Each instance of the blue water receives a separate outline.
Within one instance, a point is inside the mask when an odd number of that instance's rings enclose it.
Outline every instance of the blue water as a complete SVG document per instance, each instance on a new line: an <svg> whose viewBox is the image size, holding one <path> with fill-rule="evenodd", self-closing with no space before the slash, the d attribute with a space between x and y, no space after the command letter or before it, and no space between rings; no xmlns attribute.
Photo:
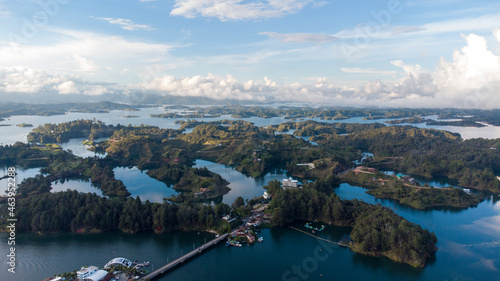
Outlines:
<svg viewBox="0 0 500 281"><path fill-rule="evenodd" d="M102 192L98 187L94 185L89 181L74 179L68 179L70 180L66 180L56 181L52 182L52 188L50 192L54 193L56 192L60 192L68 190L75 190L82 193L94 193L98 195L103 196Z"/></svg>
<svg viewBox="0 0 500 281"><path fill-rule="evenodd" d="M228 186L231 190L223 196L222 202L231 205L239 195L245 199L251 199L262 196L266 190L262 186L266 186L269 181L276 180L282 181L283 179L288 178L286 171L282 171L278 170L273 173L269 173L259 178L255 178L243 175L243 174L233 168L209 161L201 160L196 160L195 167L201 168L206 167L211 171L218 174L230 183Z"/></svg>
<svg viewBox="0 0 500 281"><path fill-rule="evenodd" d="M365 193L365 189L343 183L336 191L339 196L348 199L357 199L391 208L397 213L412 222L417 223L435 233L439 239L437 257L423 269L416 269L381 258L369 257L353 253L348 249L336 248L329 252L326 259L318 260L315 254L316 249L327 252L315 239L288 228L275 228L263 230L264 243L238 248L218 246L203 255L176 269L158 280L458 280L500 280L500 204L498 195L491 195L476 207L463 210L442 209L426 210L415 210L391 200L381 200ZM178 233L166 234L142 233L135 235L114 232L97 234L64 234L40 236L32 234L18 234L17 239L18 274L12 275L7 274L6 257L8 250L7 233L0 233L0 281L42 280L54 274L78 269L85 265L96 265L101 267L114 257L123 256L133 260L150 260L156 268L191 248L214 235L202 233ZM165 112L162 108L150 108L135 112L114 111L101 114L71 113L61 116L15 116L1 123L30 123L36 125L47 123L56 123L85 118L96 118L110 124L144 124L155 125L165 128L178 128L173 119L151 118L148 114ZM270 180L287 178L286 172L269 174L259 179L248 177L229 167L198 159L196 167L206 166L230 182L231 191L222 198L223 202L231 204L238 195L248 199L263 195L263 187ZM175 193L171 188L134 168L115 168L116 177L122 180L134 197L139 195L142 200L159 202ZM500 127L474 128L431 126L461 133L464 138L476 137L495 138L500 137ZM0 142L5 144L26 139L26 135L32 128L13 127L2 127ZM321 234L334 240L344 239L349 232L348 228L328 226ZM276 124L288 121L282 118L247 118L258 126ZM36 175L40 169L19 170L19 179ZM371 123L374 121L351 118L341 122ZM119 117L128 114L141 116L128 119ZM297 266L301 266L301 275L292 272ZM6 181L0 181L0 185L6 185ZM75 140L73 148L79 146ZM430 127L422 124L418 127Z"/></svg>
<svg viewBox="0 0 500 281"><path fill-rule="evenodd" d="M130 193L132 198L139 196L142 201L150 200L150 202L163 203L163 199L171 197L179 193L166 184L148 176L145 171L141 171L136 167L128 168L130 167L118 167L114 169L115 178L122 181L127 188Z"/></svg>

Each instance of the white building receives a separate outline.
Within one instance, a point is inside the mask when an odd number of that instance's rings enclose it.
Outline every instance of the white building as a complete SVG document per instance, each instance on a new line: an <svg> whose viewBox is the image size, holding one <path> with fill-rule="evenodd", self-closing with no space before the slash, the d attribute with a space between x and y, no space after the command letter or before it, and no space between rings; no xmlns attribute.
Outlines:
<svg viewBox="0 0 500 281"><path fill-rule="evenodd" d="M271 198L267 192L266 190L263 195L263 198L266 199L266 200Z"/></svg>
<svg viewBox="0 0 500 281"><path fill-rule="evenodd" d="M298 182L297 180L293 180L291 177L288 179L283 179L282 184L282 188L284 189L297 188L298 186Z"/></svg>
<svg viewBox="0 0 500 281"><path fill-rule="evenodd" d="M94 266L91 266L87 268L83 267L78 271L77 272L77 276L78 280L83 281L88 280L95 281L99 281L103 279L108 273L107 271L103 270L98 270L98 267Z"/></svg>
<svg viewBox="0 0 500 281"><path fill-rule="evenodd" d="M469 189L465 189L464 187L463 191L467 194L471 194L471 190Z"/></svg>

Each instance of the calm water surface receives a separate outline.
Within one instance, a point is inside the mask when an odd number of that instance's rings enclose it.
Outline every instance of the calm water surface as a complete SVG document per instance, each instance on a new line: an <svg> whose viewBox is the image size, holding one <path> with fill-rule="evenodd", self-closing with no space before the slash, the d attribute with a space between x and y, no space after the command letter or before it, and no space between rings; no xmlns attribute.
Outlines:
<svg viewBox="0 0 500 281"><path fill-rule="evenodd" d="M490 195L477 207L464 210L416 210L403 206L392 200L381 200L365 193L363 188L342 184L336 191L342 198L357 199L391 208L397 213L412 222L417 223L435 233L439 239L437 257L424 269L416 269L381 258L368 257L356 254L345 248L327 249L311 237L287 228L275 228L263 230L264 242L239 248L225 247L221 244L201 256L178 268L158 280L448 280L500 280L500 204L498 195ZM85 265L96 265L101 267L113 258L121 256L134 260L149 260L155 268L177 257L203 242L205 238L213 238L212 234L194 232L165 234L143 233L132 235L116 232L95 234L64 234L40 236L29 234L16 235L17 274L13 275L7 273L6 256L8 249L6 233L0 233L0 261L0 280L10 281L41 280L57 273L75 270ZM117 111L101 114L71 113L63 116L15 116L3 122L12 124L27 123L38 125L46 123L56 123L85 118L96 118L110 124L146 124L159 126L163 128L178 128L173 119L150 118L148 114L164 112L162 108L149 108L137 112ZM222 201L231 204L238 195L249 199L263 194L267 181L274 179L281 180L287 176L285 172L269 174L259 179L248 177L229 167L203 160L196 160L196 167L205 166L230 182L231 191L223 197ZM122 180L134 196L140 196L142 200L158 202L175 192L165 184L155 180L134 168L115 168L116 177ZM474 128L431 126L461 133L464 138L475 137L500 137L499 127ZM33 128L1 127L0 142L5 144L26 139L26 135ZM320 235L335 240L345 239L349 232L348 228L328 226ZM260 126L289 121L282 118L248 118ZM36 175L40 169L19 170L18 179ZM327 254L321 262L314 258L316 249ZM374 121L352 118L342 122L370 123ZM305 267L300 276L292 272L295 266ZM74 151L82 143L74 140L73 145L64 146ZM84 192L87 183L77 182L83 186L74 188ZM120 118L129 114L141 116L137 118ZM68 183L74 185L75 181L67 181L59 187L65 188ZM228 119L224 117L204 120ZM303 223L297 223L295 227L302 227ZM0 181L0 185L6 185L6 181Z"/></svg>
<svg viewBox="0 0 500 281"><path fill-rule="evenodd" d="M131 193L131 197L134 198L138 196L144 201L148 200L151 202L163 203L163 199L171 197L179 193L166 184L148 176L145 171L141 171L136 167L118 167L113 170L115 174L115 178L122 181L127 188L127 190Z"/></svg>

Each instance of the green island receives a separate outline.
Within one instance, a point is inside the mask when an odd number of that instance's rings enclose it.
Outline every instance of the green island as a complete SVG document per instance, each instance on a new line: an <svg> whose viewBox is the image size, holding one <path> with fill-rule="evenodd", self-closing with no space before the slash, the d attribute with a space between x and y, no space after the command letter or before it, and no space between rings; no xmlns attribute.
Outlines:
<svg viewBox="0 0 500 281"><path fill-rule="evenodd" d="M415 267L424 267L427 261L437 250L437 239L435 235L417 225L411 223L399 216L389 209L378 205L372 205L356 200L341 200L331 189L337 182L336 178L332 176L306 185L300 189L282 190L277 181L269 183L268 190L273 196L269 209L272 213L272 224L281 226L296 220L318 220L324 223L353 227L350 235L352 241L349 246L352 251L368 255L384 256L394 261L408 264Z"/></svg>
<svg viewBox="0 0 500 281"><path fill-rule="evenodd" d="M469 118L459 121L438 121L430 119L427 119L419 117L408 117L410 118L399 119L384 121L384 123L393 125L398 124L411 124L426 123L427 126L431 125L438 126L450 126L471 127L475 127L479 128L481 127L485 127L486 125L479 123L473 119Z"/></svg>
<svg viewBox="0 0 500 281"><path fill-rule="evenodd" d="M334 193L340 182L350 182L369 188L369 193L379 198L391 198L418 209L437 206L465 208L479 204L479 197L467 194L460 189L444 189L408 185L393 177L375 173L353 173L354 160L360 160L362 152L371 152L375 156L362 162L369 169L386 168L429 177L441 176L456 180L460 186L499 193L500 185L495 175L500 171L500 140L471 139L463 140L458 134L430 129L422 129L409 126L387 126L383 124L325 123L310 120L302 122L288 122L278 125L260 127L243 120L228 120L205 122L189 120L175 122L181 125L181 130L163 129L154 126L108 125L96 120L77 120L59 124L46 124L32 130L28 137L29 143L0 146L0 164L9 166L40 167L42 174L25 180L19 185L16 200L19 222L18 232L54 233L66 231L77 232L92 232L118 230L134 233L141 231L164 232L182 230L208 230L224 233L237 227L221 218L230 213L241 219L247 217L259 200L250 200L246 205L242 198L232 206L224 204L208 205L199 203L222 196L229 191L227 180L205 168L193 168L195 159L203 159L230 166L246 175L258 177L278 168L286 168L288 172L305 180L302 188L282 190L279 181L269 182L266 188L272 199L264 212L272 217L271 226L282 226L297 220L318 220L324 223L352 227L350 249L363 254L381 256L416 267L423 267L436 251L437 238L431 233L397 215L390 209L353 200L342 200ZM142 171L182 192L173 198L165 198L163 203L142 202L139 198L131 198L126 186L114 176L113 168L135 166ZM72 191L50 193L52 182L75 177L90 181L103 191L104 197ZM81 158L61 149L57 144L73 138L84 138L91 149L108 153L104 158L91 157ZM206 108L204 114L233 114L237 111L242 117L259 113L255 109L235 106ZM394 115L430 114L431 110L394 110L382 116ZM264 109L266 116L282 116L289 108ZM360 109L342 110L342 116L367 113ZM293 112L293 116L304 117L318 109ZM2 215L0 226L4 231L7 223ZM328 112L321 108L315 117L322 118L321 112ZM318 145L300 138L307 137ZM187 128L192 129L191 133L182 133ZM97 143L96 138L108 138ZM6 203L6 198L2 196L1 203ZM292 130L294 134L282 134Z"/></svg>
<svg viewBox="0 0 500 281"><path fill-rule="evenodd" d="M385 175L373 169L361 167L357 167L354 171L350 171L340 176L341 180L350 184L368 188L367 193L373 195L378 198L385 199L393 199L399 201L399 203L407 205L417 209L424 209L436 207L443 207L466 208L476 206L481 202L480 196L474 194L470 194L459 188L437 188L430 186L421 186L415 182L410 183L405 180L408 178L410 182L412 179L408 177L401 177Z"/></svg>
<svg viewBox="0 0 500 281"><path fill-rule="evenodd" d="M22 123L20 124L15 125L18 127L33 127L33 125L32 124L24 123Z"/></svg>
<svg viewBox="0 0 500 281"><path fill-rule="evenodd" d="M104 102L74 103L44 104L37 104L15 103L10 102L0 103L0 117L7 117L17 115L35 115L42 116L63 115L69 112L92 113L106 113L112 110L117 110L138 111L137 107L128 105L102 101ZM146 107L148 106L142 105L139 107Z"/></svg>

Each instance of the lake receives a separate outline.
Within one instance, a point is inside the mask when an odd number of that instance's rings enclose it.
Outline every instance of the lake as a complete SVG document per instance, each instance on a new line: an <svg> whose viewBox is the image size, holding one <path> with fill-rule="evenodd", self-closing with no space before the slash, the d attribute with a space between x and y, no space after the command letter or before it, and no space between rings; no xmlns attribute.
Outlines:
<svg viewBox="0 0 500 281"><path fill-rule="evenodd" d="M463 210L443 209L417 210L401 205L394 201L377 199L365 193L365 189L343 183L336 191L342 198L357 199L391 208L397 213L412 222L417 223L435 233L439 239L437 257L424 269L416 269L381 258L362 256L344 248L328 248L308 236L288 228L264 229L261 234L265 242L239 248L225 247L221 244L156 280L443 280L498 280L500 265L500 195L490 195L476 207ZM13 275L7 272L6 256L8 252L7 233L0 233L0 245L1 281L42 280L55 274L78 269L85 265L95 265L101 267L114 257L125 257L131 260L151 261L154 269L172 260L208 239L213 238L213 234L192 232L183 233L155 234L151 232L132 235L119 232L91 234L66 234L48 235L20 234L16 236L17 273ZM30 123L36 126L49 122L56 123L79 119L90 119L94 117L109 124L141 124L155 125L164 128L179 128L174 119L150 118L150 113L164 113L163 108L146 108L138 112L118 111L99 114L75 113L59 116L14 116L2 122L9 124ZM262 195L267 181L275 179L281 180L287 176L285 171L278 171L257 179L246 176L232 168L205 160L196 160L196 167L206 167L229 181L231 191L222 198L223 203L231 204L238 195L247 199ZM122 180L134 197L138 196L143 200L159 202L176 192L170 187L149 177L135 167L119 167L114 170L116 177ZM428 126L461 133L464 138L477 137L500 137L499 127L476 128ZM1 144L11 144L18 140L26 141L26 136L31 128L2 127ZM320 235L338 241L347 237L350 230L344 227L328 226ZM84 192L92 192L90 183L72 180L54 185L59 191L69 187ZM64 147L82 155L94 156L83 147L80 140L73 140ZM283 118L246 118L260 126L290 121ZM19 169L18 180L38 174L40 169ZM367 123L374 121L352 118L341 121ZM123 118L119 116L138 114L139 118ZM293 272L298 265L303 269L299 274ZM295 226L301 228L303 223L298 221ZM228 118L223 116L208 121ZM6 187L6 181L0 181ZM0 172L6 173L5 167Z"/></svg>

